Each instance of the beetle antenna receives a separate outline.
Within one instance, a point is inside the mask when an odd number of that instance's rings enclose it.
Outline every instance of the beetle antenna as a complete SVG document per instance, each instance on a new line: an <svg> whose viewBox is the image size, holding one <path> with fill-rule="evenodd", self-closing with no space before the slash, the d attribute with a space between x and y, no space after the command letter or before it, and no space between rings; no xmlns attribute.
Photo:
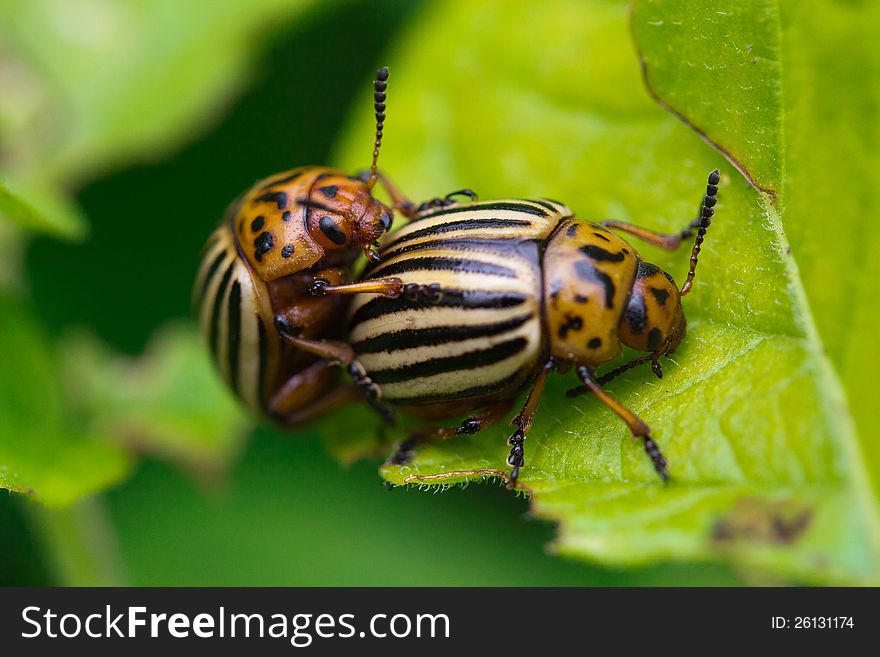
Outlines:
<svg viewBox="0 0 880 657"><path fill-rule="evenodd" d="M711 218L714 214L714 207L717 201L718 184L720 180L719 170L715 169L709 174L706 191L701 204L699 216L693 227L697 228L696 236L690 259L690 265L686 280L682 287L680 294L684 297L691 291L698 261L698 256L708 228L711 224Z"/></svg>
<svg viewBox="0 0 880 657"><path fill-rule="evenodd" d="M381 68L377 71L376 78L373 83L374 91L374 105L376 124L376 129L374 147L370 172L370 177L368 183L368 189L372 190L378 179L378 172L377 165L383 132L383 125L385 118L387 80L389 76L389 70L387 66Z"/></svg>

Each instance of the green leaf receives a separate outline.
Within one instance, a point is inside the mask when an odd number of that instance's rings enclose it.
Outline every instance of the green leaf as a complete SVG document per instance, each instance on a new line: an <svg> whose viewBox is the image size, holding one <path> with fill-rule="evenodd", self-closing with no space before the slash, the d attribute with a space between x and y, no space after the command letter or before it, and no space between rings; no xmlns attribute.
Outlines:
<svg viewBox="0 0 880 657"><path fill-rule="evenodd" d="M880 343L873 336L880 319L880 305L870 302L880 273L880 227L873 219L873 183L868 176L880 165L880 125L875 118L880 92L876 85L863 83L857 72L875 76L880 70L880 49L874 36L880 23L880 7L875 3L818 2L807 8L803 3L766 0L728 7L706 22L689 15L688 3L637 1L634 11L634 29L650 88L717 147L728 154L757 186L771 191L767 211L784 231L797 266L793 273L800 279L821 345L845 391L862 446L862 455L871 471L876 493L880 495L880 450L872 409L874 372L880 360ZM699 40L719 45L715 48L694 49L687 67L665 53Z"/></svg>
<svg viewBox="0 0 880 657"><path fill-rule="evenodd" d="M68 239L79 239L83 237L87 229L86 221L78 209L73 203L52 190L31 185L26 187L14 186L10 181L0 179L0 218L4 218L26 229Z"/></svg>
<svg viewBox="0 0 880 657"><path fill-rule="evenodd" d="M142 356L132 358L118 355L89 334L74 335L66 343L63 372L67 395L95 432L132 451L158 456L179 464L204 478L214 478L221 474L241 449L248 424L244 414L215 371L202 339L192 328L168 327L156 335Z"/></svg>
<svg viewBox="0 0 880 657"><path fill-rule="evenodd" d="M74 5L45 0L10 0L0 5L0 36L7 45L6 68L20 93L0 103L0 125L9 124L15 128L6 147L14 153L27 153L26 171L57 181L81 181L99 169L136 155L160 153L175 145L181 137L206 124L210 114L241 85L251 68L250 57L269 28L293 19L315 5L314 0L261 0L243 3L236 0L222 0L209 3L181 3L174 0L144 0L126 3L83 0Z"/></svg>
<svg viewBox="0 0 880 657"><path fill-rule="evenodd" d="M80 498L117 482L128 472L130 461L126 454L97 435L81 430L65 416L61 392L54 365L55 361L49 342L30 313L21 303L6 295L0 295L0 360L4 374L0 379L0 488L28 494L48 506L67 506Z"/></svg>
<svg viewBox="0 0 880 657"><path fill-rule="evenodd" d="M866 479L849 405L814 322L810 304L815 295L838 293L837 278L806 276L790 254L786 205L776 206L692 130L653 102L642 82L624 3L571 2L510 8L509 3L450 0L429 8L397 45L393 59L381 167L418 201L469 186L484 198L539 195L565 200L583 220L615 218L671 233L692 217L709 171L718 165L723 173L717 216L705 243L694 291L685 301L690 333L657 382L648 369L630 371L607 388L648 422L669 459L673 482L662 486L643 451L617 418L592 398L566 399L562 392L576 381L557 375L545 393L526 446L527 465L521 479L532 495L534 514L561 523L554 549L567 555L614 565L634 565L666 560L726 561L770 579L817 583L878 582L878 517ZM747 138L729 145L742 169L755 159L754 177L769 189L785 167L781 149L798 158L810 147L811 133L800 132L781 143L776 125L788 96L778 99L779 50L763 37L775 34L759 4L744 10L727 24L727 7L703 14L671 2L668 16L661 5L645 27L639 4L635 9L636 36L663 21L679 30L681 39L660 40L650 56L660 61L674 60L669 79L685 103L714 103L694 110L707 118L726 114L720 124L731 131L752 129ZM504 474L509 429L497 428L420 450L412 464L382 469L393 483L440 485ZM366 164L371 124L367 97L355 115L340 158L352 168ZM801 203L794 232L802 248L820 252L829 242L823 230L827 214ZM793 26L786 40L810 50L809 71L834 58L833 41L818 39L805 27ZM638 244L641 254L681 280L687 270L687 251L668 255ZM712 75L712 85L694 80L680 62L699 68L710 58L731 75ZM735 47L715 47L718 40L756 51L755 78L749 77ZM840 121L836 138L849 144L850 134ZM849 85L846 77L825 69L822 76L837 76L837 86ZM873 334L852 335L862 346ZM868 38L849 45L867 48ZM846 275L865 277L864 268Z"/></svg>

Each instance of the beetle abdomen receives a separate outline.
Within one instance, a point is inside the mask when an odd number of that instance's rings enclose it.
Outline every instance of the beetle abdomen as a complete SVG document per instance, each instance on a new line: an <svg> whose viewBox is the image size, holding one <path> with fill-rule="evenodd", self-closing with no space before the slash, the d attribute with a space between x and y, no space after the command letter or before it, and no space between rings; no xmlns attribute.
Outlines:
<svg viewBox="0 0 880 657"><path fill-rule="evenodd" d="M274 380L280 348L272 322L273 315L264 283L254 276L245 259L240 257L228 225L224 222L209 239L195 284L194 297L201 327L217 366L230 388L252 409L263 411L267 393L267 382Z"/></svg>
<svg viewBox="0 0 880 657"><path fill-rule="evenodd" d="M389 238L381 250L381 263L369 269L365 278L400 277L405 283L438 284L443 291L440 299L395 299L359 294L352 307L350 341L371 379L381 387L383 398L403 404L425 404L515 391L534 369L544 349L541 321L541 254L544 241L567 212L566 207L546 201L495 201L486 203L474 203L431 211Z"/></svg>

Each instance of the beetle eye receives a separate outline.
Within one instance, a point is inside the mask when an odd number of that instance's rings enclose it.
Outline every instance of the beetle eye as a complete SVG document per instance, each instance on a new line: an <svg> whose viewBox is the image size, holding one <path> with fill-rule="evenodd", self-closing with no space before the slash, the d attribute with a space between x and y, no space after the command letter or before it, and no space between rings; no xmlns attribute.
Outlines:
<svg viewBox="0 0 880 657"><path fill-rule="evenodd" d="M335 221L329 216L322 216L319 222L319 226L322 232L328 240L337 245L343 245L347 240L345 233L337 226Z"/></svg>

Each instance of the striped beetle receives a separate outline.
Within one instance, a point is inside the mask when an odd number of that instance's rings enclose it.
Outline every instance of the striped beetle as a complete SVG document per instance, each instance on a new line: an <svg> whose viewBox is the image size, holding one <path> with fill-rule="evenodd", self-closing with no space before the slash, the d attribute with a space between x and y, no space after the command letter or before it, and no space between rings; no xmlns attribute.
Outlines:
<svg viewBox="0 0 880 657"><path fill-rule="evenodd" d="M230 388L251 408L285 425L300 423L329 408L359 398L355 388L338 385L335 365L352 361L351 350L343 341L346 302L341 297L360 249L373 259L377 257L371 246L391 226L394 209L408 216L416 211L377 169L385 113L387 68L381 68L374 83L376 133L370 175L353 177L326 167L300 167L260 180L231 205L205 246L193 293L201 326L216 363ZM393 201L390 207L373 198L372 189L380 180ZM315 280L336 285L338 289L323 289L321 299L310 292ZM371 383L354 367L353 378L373 398Z"/></svg>
<svg viewBox="0 0 880 657"><path fill-rule="evenodd" d="M405 463L415 446L460 434L471 434L504 418L521 390L530 386L523 408L512 421L509 486L514 486L524 462L524 442L549 373L574 368L582 384L568 394L592 393L626 423L634 437L641 438L659 476L667 480L667 463L645 422L601 387L607 381L635 365L650 361L656 377L662 376L659 358L674 352L687 331L680 298L690 292L703 239L713 214L720 175L717 169L710 173L697 218L678 234L662 234L619 221L579 222L565 205L547 199L454 203L445 207L420 207L413 221L383 242L380 262L369 266L361 280L387 295L361 294L352 302L349 340L362 369L381 392L382 399L425 419L438 420L472 414L457 427L416 430L400 446L390 462ZM670 251L695 234L687 278L680 291L670 275L642 259L635 249L608 228L615 229ZM596 368L620 355L622 344L648 354L597 378ZM404 280L404 296L388 299L397 288L381 279Z"/></svg>

